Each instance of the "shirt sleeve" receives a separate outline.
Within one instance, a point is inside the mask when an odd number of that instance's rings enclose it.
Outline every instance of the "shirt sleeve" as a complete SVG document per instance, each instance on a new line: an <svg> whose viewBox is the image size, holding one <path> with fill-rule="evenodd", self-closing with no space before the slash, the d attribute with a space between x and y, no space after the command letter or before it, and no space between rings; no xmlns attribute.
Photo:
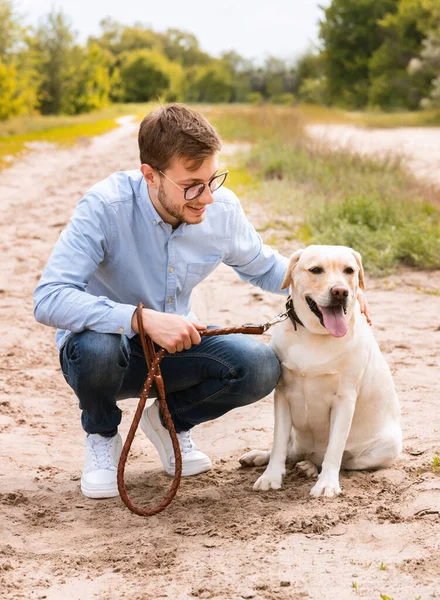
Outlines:
<svg viewBox="0 0 440 600"><path fill-rule="evenodd" d="M247 219L237 198L231 226L231 233L228 251L224 257L224 262L233 268L237 272L241 279L259 287L264 290L283 295L288 295L288 290L280 290L288 265L288 259L264 243L261 238Z"/></svg>
<svg viewBox="0 0 440 600"><path fill-rule="evenodd" d="M109 208L100 195L95 192L89 192L79 203L68 226L61 234L54 248L34 293L34 313L36 320L43 324L74 332L78 332L89 329L102 333L124 333L130 337L136 334L131 328L131 320L136 307L132 305L117 303L104 296L94 296L86 291L88 282L103 261L108 260L111 254L112 235L115 230L112 224L112 218Z"/></svg>

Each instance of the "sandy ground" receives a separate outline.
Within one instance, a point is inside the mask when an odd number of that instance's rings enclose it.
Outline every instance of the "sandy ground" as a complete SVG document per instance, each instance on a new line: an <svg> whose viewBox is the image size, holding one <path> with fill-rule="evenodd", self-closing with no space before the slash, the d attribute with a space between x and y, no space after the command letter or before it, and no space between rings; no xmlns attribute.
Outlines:
<svg viewBox="0 0 440 600"><path fill-rule="evenodd" d="M32 293L55 241L85 189L113 171L137 166L135 128L126 122L121 129L66 151L43 147L0 174L1 265L0 270L0 455L0 597L10 599L158 599L189 600L193 598L279 600L311 598L343 600L355 598L407 600L440 598L440 475L431 470L432 457L440 448L439 372L440 330L439 303L440 273L403 273L381 281L370 281L369 296L376 335L393 372L403 409L404 453L393 468L376 472L342 473L343 494L335 499L310 499L311 482L290 468L282 491L254 494L252 485L262 469L239 469L238 458L247 449L270 447L273 421L271 397L198 428L194 434L199 446L213 457L213 471L184 481L174 502L165 512L147 520L132 515L118 499L94 501L82 497L79 488L84 442L76 399L61 376L54 343L54 331L33 321ZM281 311L283 301L240 282L231 269L221 267L196 291L195 306L201 320L218 324L261 322ZM162 474L154 449L139 431L128 462L127 486L138 504L152 506L162 498L171 480ZM123 437L127 431L137 400L124 401Z"/></svg>

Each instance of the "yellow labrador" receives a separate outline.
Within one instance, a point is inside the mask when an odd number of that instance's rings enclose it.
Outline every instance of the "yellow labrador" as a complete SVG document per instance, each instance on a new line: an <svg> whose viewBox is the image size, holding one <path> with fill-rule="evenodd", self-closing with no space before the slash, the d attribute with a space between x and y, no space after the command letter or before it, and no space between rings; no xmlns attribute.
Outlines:
<svg viewBox="0 0 440 600"><path fill-rule="evenodd" d="M310 477L318 476L318 467L323 466L310 494L316 497L322 495L330 497L340 493L339 469L375 469L390 466L401 450L402 444L399 403L390 371L370 328L360 310L357 298L358 287L364 290L364 276L360 254L349 248L340 246L311 246L293 253L282 288L291 287L291 295L298 322L295 326L290 319L276 326L270 344L282 364L282 375L275 391L275 420L273 448L271 452L254 450L242 456L239 462L247 466L269 464L254 486L255 490L280 489L287 455Z"/></svg>

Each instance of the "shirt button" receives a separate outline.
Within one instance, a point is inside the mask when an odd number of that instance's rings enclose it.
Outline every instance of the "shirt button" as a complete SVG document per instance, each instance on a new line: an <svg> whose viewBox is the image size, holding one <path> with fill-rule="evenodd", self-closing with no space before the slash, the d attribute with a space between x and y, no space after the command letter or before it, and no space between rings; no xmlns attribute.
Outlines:
<svg viewBox="0 0 440 600"><path fill-rule="evenodd" d="M157 225L157 220L154 220L153 223L153 225Z"/></svg>
<svg viewBox="0 0 440 600"><path fill-rule="evenodd" d="M124 329L125 328L121 327L118 329L119 333L122 333L120 334L124 333Z"/></svg>
<svg viewBox="0 0 440 600"><path fill-rule="evenodd" d="M173 273L174 269L173 267L170 267L169 270L170 273Z"/></svg>
<svg viewBox="0 0 440 600"><path fill-rule="evenodd" d="M167 302L170 303L174 300L173 299L172 297L168 297Z"/></svg>

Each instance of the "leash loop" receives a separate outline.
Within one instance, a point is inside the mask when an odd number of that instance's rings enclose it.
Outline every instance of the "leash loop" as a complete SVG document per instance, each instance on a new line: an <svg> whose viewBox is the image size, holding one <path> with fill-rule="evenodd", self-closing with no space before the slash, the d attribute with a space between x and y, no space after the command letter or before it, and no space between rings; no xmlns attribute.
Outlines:
<svg viewBox="0 0 440 600"><path fill-rule="evenodd" d="M167 406L163 381L160 369L160 363L167 351L162 347L156 352L152 339L145 333L143 324L142 315L143 304L139 303L136 310L136 314L139 334L148 370L148 374L144 384L135 414L126 439L122 449L117 471L117 484L121 499L131 512L139 516L151 516L157 514L163 510L170 504L177 492L182 474L182 460L180 447L174 425ZM165 423L171 439L175 458L175 474L169 491L162 503L151 509L138 508L130 499L126 490L124 476L126 461L150 391L154 382L156 385L160 408ZM290 317L289 308L286 311L277 315L271 320L262 325L248 324L238 327L230 327L218 329L211 329L200 332L201 336L207 337L239 333L257 335L261 335L274 325Z"/></svg>

